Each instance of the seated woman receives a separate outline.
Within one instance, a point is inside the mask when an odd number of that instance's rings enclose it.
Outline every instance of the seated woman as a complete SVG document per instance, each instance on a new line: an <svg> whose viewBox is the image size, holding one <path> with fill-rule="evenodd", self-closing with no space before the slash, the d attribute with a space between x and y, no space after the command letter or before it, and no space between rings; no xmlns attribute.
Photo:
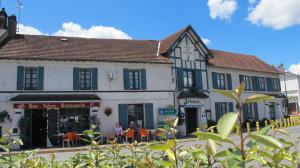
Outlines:
<svg viewBox="0 0 300 168"><path fill-rule="evenodd" d="M114 129L117 142L123 143L123 130L121 126L120 127L119 123L116 123L116 125L115 129Z"/></svg>

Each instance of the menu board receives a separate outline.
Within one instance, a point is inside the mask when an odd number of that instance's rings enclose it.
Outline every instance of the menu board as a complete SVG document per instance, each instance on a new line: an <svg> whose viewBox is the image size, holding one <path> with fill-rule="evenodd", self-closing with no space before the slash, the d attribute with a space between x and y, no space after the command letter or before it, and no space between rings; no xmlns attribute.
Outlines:
<svg viewBox="0 0 300 168"><path fill-rule="evenodd" d="M166 125L166 120L169 119L175 120L177 117L177 113L176 109L172 108L160 108L158 112L159 112L157 126L157 128L164 128L167 124Z"/></svg>

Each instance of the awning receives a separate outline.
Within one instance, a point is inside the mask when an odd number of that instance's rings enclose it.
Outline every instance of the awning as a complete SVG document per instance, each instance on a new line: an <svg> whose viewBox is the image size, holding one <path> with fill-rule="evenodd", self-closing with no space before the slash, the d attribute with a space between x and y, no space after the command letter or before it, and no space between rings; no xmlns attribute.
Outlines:
<svg viewBox="0 0 300 168"><path fill-rule="evenodd" d="M286 96L282 94L268 94L266 95L271 96L275 98L286 98Z"/></svg>
<svg viewBox="0 0 300 168"><path fill-rule="evenodd" d="M96 95L92 94L52 94L29 94L31 95L25 94L20 94L10 99L10 101L15 102L52 102L77 101L98 101L102 100Z"/></svg>
<svg viewBox="0 0 300 168"><path fill-rule="evenodd" d="M181 92L178 97L179 99L184 98L208 98L209 96L205 93L199 90L195 89L188 89L190 90L185 90L181 91Z"/></svg>

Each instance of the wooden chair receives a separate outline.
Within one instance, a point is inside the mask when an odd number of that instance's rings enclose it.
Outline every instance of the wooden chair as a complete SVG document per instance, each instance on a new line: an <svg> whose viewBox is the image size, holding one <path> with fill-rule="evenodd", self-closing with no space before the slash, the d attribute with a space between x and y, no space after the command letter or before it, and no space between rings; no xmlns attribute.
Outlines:
<svg viewBox="0 0 300 168"><path fill-rule="evenodd" d="M67 143L68 147L70 147L70 142L72 142L73 147L74 145L74 132L67 132L63 137L63 149L66 142Z"/></svg>
<svg viewBox="0 0 300 168"><path fill-rule="evenodd" d="M134 134L134 130L128 129L126 135L126 141L128 144L128 139L131 139L133 143L134 139L135 141Z"/></svg>
<svg viewBox="0 0 300 168"><path fill-rule="evenodd" d="M146 139L148 143L149 137L149 135L147 130L145 129L141 129L140 132L141 141L144 141L142 140L146 138Z"/></svg>

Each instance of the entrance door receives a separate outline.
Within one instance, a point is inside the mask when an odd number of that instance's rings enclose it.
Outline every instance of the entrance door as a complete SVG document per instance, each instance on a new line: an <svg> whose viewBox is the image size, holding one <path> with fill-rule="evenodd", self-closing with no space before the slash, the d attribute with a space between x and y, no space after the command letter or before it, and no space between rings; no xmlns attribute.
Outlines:
<svg viewBox="0 0 300 168"><path fill-rule="evenodd" d="M32 110L32 115L31 113L32 121L32 127L31 125L32 133L32 146L33 148L42 147L46 147L47 145L47 112L44 110Z"/></svg>
<svg viewBox="0 0 300 168"><path fill-rule="evenodd" d="M187 135L192 133L196 131L197 127L197 108L186 108L185 111L186 119L186 123Z"/></svg>

